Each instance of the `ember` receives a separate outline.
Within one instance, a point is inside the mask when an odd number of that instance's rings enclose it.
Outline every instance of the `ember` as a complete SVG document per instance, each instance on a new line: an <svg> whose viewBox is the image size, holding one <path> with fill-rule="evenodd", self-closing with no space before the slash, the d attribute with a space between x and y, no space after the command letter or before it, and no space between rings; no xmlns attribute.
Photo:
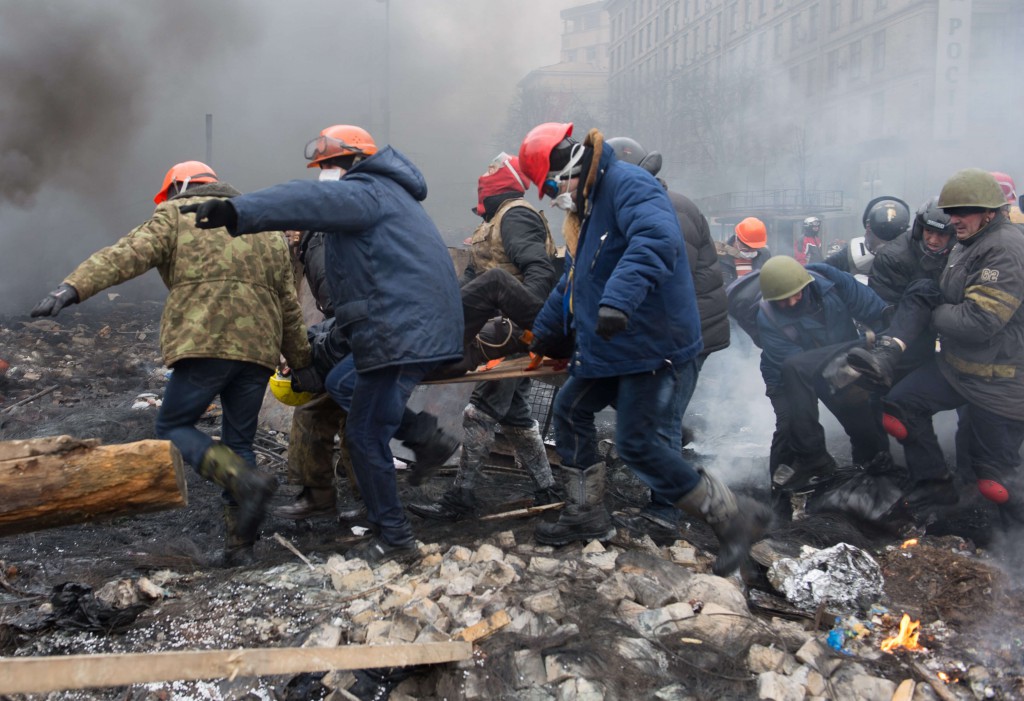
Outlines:
<svg viewBox="0 0 1024 701"><path fill-rule="evenodd" d="M918 638L920 631L920 621L911 621L909 614L904 614L901 621L898 635L890 637L883 641L880 646L881 650L892 653L895 649L902 647L908 650L920 651L925 649L918 644Z"/></svg>
<svg viewBox="0 0 1024 701"><path fill-rule="evenodd" d="M938 671L937 675L944 683L948 684L959 683L959 678L950 675L942 671Z"/></svg>
<svg viewBox="0 0 1024 701"><path fill-rule="evenodd" d="M900 547L902 549L907 549L912 547L918 544L918 538L912 538L903 542Z"/></svg>

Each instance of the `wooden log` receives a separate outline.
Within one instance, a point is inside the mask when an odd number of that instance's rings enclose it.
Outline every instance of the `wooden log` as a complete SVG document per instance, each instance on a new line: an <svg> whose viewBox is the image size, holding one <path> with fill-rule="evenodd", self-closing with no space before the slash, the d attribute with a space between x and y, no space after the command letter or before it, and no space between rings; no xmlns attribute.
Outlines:
<svg viewBox="0 0 1024 701"><path fill-rule="evenodd" d="M472 643L452 640L452 642L386 645L356 645L328 648L269 648L57 656L30 658L0 658L0 694L42 693L61 690L105 687L179 680L222 679L339 670L346 670L442 663L469 659L472 655Z"/></svg>
<svg viewBox="0 0 1024 701"><path fill-rule="evenodd" d="M47 438L0 442L0 536L130 514L179 508L187 505L187 488L181 455L168 440L146 440L123 444L101 445L95 440L80 440L67 435Z"/></svg>

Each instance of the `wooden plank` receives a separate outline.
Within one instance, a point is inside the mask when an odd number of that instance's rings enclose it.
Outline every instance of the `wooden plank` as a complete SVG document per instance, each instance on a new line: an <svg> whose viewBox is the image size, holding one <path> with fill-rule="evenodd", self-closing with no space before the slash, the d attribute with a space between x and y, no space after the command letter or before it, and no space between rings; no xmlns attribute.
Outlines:
<svg viewBox="0 0 1024 701"><path fill-rule="evenodd" d="M475 624L464 629L453 637L454 638L470 642L476 642L492 634L510 623L510 618L508 614L505 610L499 610L486 619L482 620Z"/></svg>
<svg viewBox="0 0 1024 701"><path fill-rule="evenodd" d="M16 658L0 658L0 694L34 693L182 680L221 679L312 672L442 663L471 659L473 645L465 640L435 643L384 645L354 645L330 648L244 648L225 650L184 651Z"/></svg>
<svg viewBox="0 0 1024 701"><path fill-rule="evenodd" d="M529 355L516 358L504 359L501 363L491 369L480 369L455 378L426 381L422 384L437 384L490 381L514 378L541 378L566 374L566 369L557 367L551 361L547 360L538 368L531 370L526 369L530 362Z"/></svg>

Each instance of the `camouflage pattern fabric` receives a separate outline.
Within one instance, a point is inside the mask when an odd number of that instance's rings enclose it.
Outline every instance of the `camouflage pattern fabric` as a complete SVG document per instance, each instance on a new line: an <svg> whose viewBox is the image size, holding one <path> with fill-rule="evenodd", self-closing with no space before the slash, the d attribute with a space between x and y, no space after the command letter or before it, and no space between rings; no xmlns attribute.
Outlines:
<svg viewBox="0 0 1024 701"><path fill-rule="evenodd" d="M197 186L157 206L151 218L117 242L93 254L63 281L77 289L81 301L156 267L169 292L162 315L160 343L165 364L169 366L184 358L213 358L253 362L274 370L283 354L291 367L302 368L311 364L311 354L294 284L288 247L281 232L267 232L234 238L223 228L208 230L196 229L193 216L180 214L180 206L204 201L214 196L229 197L238 192L222 182Z"/></svg>
<svg viewBox="0 0 1024 701"><path fill-rule="evenodd" d="M294 412L289 440L287 473L291 483L317 489L332 489L334 485L335 469L333 459L334 435L341 436L339 464L345 471L354 499L358 500L359 492L350 457L344 438L347 413L339 407L329 395L323 394L315 397L309 402L296 408Z"/></svg>

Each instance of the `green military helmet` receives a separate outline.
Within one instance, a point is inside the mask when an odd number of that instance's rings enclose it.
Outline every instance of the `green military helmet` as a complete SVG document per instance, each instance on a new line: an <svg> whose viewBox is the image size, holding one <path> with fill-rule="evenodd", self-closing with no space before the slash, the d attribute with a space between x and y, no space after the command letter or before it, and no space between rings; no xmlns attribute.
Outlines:
<svg viewBox="0 0 1024 701"><path fill-rule="evenodd" d="M797 261L792 257L781 255L771 257L765 262L760 271L759 282L763 300L776 301L786 299L798 293L814 280L811 274Z"/></svg>
<svg viewBox="0 0 1024 701"><path fill-rule="evenodd" d="M976 168L967 168L959 171L949 178L943 187L939 196L938 203L939 208L973 207L989 209L998 209L1006 204L1006 198L999 184L990 172Z"/></svg>

